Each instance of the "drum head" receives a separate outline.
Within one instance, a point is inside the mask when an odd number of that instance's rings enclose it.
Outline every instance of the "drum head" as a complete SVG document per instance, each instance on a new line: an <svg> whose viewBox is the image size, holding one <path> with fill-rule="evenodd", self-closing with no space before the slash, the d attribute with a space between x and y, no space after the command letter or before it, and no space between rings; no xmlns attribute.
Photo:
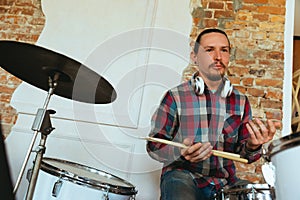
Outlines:
<svg viewBox="0 0 300 200"><path fill-rule="evenodd" d="M67 180L76 184L82 185L93 188L111 192L116 194L129 195L133 195L137 193L134 186L128 182L116 176L100 170L83 165L68 161L52 158L43 158L41 165L41 170L58 177Z"/></svg>
<svg viewBox="0 0 300 200"><path fill-rule="evenodd" d="M271 159L271 157L280 152L284 150L292 148L300 145L300 132L296 132L298 133L293 133L289 135L283 137L279 139L275 140L269 145L268 150L267 156Z"/></svg>

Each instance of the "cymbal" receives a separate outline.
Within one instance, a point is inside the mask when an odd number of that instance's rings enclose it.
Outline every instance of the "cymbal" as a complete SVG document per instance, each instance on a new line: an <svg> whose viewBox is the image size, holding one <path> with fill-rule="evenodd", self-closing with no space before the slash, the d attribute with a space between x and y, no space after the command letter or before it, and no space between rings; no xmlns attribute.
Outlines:
<svg viewBox="0 0 300 200"><path fill-rule="evenodd" d="M50 87L49 82L49 78L57 82L56 86L54 88L54 94L70 99L87 103L104 104L113 102L116 99L117 95L111 84L104 78L81 63L66 56L48 49L36 45L14 41L0 41L0 66L8 72L26 82L43 90L49 91Z"/></svg>

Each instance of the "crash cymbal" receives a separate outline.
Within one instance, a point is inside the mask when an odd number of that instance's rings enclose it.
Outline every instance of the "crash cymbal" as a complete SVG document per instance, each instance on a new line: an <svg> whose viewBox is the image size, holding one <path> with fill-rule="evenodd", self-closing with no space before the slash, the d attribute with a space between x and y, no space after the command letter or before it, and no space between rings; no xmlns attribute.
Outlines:
<svg viewBox="0 0 300 200"><path fill-rule="evenodd" d="M113 102L116 98L116 93L111 84L104 78L84 65L66 56L36 45L13 41L0 41L0 66L8 72L26 82L43 90L49 91L49 78L57 81L56 87L54 89L54 94L70 99L82 102L88 103L103 104Z"/></svg>

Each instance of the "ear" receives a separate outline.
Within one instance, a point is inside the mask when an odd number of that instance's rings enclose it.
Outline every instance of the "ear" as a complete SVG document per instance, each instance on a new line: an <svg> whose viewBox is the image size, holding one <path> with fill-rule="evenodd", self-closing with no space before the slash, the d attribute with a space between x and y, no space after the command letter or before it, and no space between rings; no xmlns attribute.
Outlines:
<svg viewBox="0 0 300 200"><path fill-rule="evenodd" d="M197 62L197 57L194 51L193 50L190 54L190 58L192 62L192 64L196 64Z"/></svg>

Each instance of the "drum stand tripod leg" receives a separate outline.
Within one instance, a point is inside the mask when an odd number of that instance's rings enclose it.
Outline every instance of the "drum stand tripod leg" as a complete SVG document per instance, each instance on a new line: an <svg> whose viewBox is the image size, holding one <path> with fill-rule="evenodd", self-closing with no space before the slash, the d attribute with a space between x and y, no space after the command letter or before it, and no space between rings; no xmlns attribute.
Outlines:
<svg viewBox="0 0 300 200"><path fill-rule="evenodd" d="M26 196L26 200L31 200L33 196L37 180L39 171L41 165L42 159L46 149L46 141L47 137L54 128L52 126L50 121L50 117L49 113L52 114L54 114L53 110L47 110L39 109L40 112L44 112L45 113L43 122L41 130L41 139L38 148L36 152L37 153L36 156L31 176L29 182L29 184Z"/></svg>
<svg viewBox="0 0 300 200"><path fill-rule="evenodd" d="M59 74L55 74L53 80L50 76L49 79L49 84L50 88L42 109L38 109L36 116L36 117L32 126L32 130L34 130L34 135L26 155L20 172L13 191L14 195L16 195L16 193L19 187L27 164L35 142L38 134L40 132L42 133L40 142L39 146L39 150L37 150L37 154L34 163L34 165L29 184L26 196L26 199L30 199L31 200L33 195L38 175L38 173L41 163L43 154L44 154L46 147L45 147L47 135L49 135L54 128L52 127L50 119L50 114L54 114L56 112L53 110L47 110L48 105L51 97L57 84L56 80L57 81L59 77Z"/></svg>

